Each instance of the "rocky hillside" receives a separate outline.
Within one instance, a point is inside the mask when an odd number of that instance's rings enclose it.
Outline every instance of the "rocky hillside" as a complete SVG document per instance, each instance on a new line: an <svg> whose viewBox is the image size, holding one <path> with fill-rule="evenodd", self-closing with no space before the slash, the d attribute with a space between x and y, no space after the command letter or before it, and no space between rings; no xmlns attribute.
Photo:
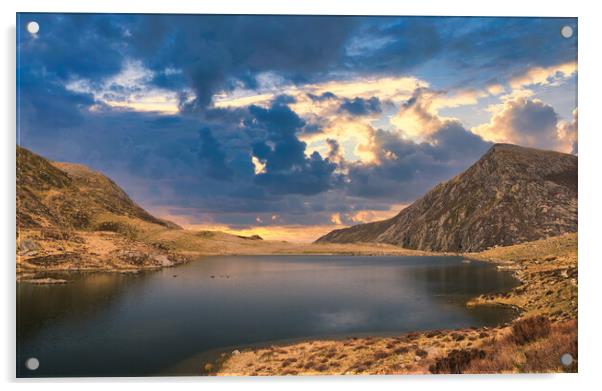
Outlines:
<svg viewBox="0 0 602 391"><path fill-rule="evenodd" d="M82 270L89 271L95 270L128 272L170 266L202 256L236 254L351 254L372 255L376 254L419 255L423 253L384 244L355 245L347 244L296 244L279 241L264 240L257 235L243 236L216 231L194 231L182 229L175 224L154 217L132 201L124 191L109 178L82 165L52 162L25 149L17 147L17 278L22 281L37 283L50 283L58 281L43 277L50 272Z"/></svg>
<svg viewBox="0 0 602 391"><path fill-rule="evenodd" d="M154 217L130 199L126 193L109 178L82 165L52 162L21 147L17 147L17 228L24 228L93 229L102 222L96 219L104 214L129 217L165 227L178 228L175 224Z"/></svg>
<svg viewBox="0 0 602 391"><path fill-rule="evenodd" d="M393 244L406 248L430 251L460 252L481 251L494 246L505 246L577 231L577 156L504 144L496 144L469 169L447 182L438 185L421 198L391 219L333 231L317 240L317 242L347 243L360 242L373 242Z"/></svg>
<svg viewBox="0 0 602 391"><path fill-rule="evenodd" d="M27 281L34 273L55 270L135 270L168 266L185 261L180 255L141 239L147 232L182 231L178 225L154 217L130 199L126 193L109 178L82 165L52 162L23 148L17 147L16 209L17 221L17 278ZM43 282L48 279L36 279Z"/></svg>

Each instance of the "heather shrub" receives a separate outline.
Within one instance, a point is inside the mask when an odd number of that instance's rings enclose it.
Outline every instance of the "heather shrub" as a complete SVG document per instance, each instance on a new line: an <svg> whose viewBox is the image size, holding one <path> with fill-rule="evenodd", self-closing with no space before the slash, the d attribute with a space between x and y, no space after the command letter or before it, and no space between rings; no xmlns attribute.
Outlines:
<svg viewBox="0 0 602 391"><path fill-rule="evenodd" d="M512 338L516 344L523 345L541 338L548 336L550 332L550 323L549 319L543 316L537 316L519 320L513 323L512 328Z"/></svg>
<svg viewBox="0 0 602 391"><path fill-rule="evenodd" d="M374 352L374 358L379 359L383 359L390 355L386 352L387 351L381 350Z"/></svg>
<svg viewBox="0 0 602 391"><path fill-rule="evenodd" d="M443 373L460 374L464 372L472 360L485 358L485 353L483 350L475 349L454 349L445 357L439 358L429 368L429 372L436 374Z"/></svg>

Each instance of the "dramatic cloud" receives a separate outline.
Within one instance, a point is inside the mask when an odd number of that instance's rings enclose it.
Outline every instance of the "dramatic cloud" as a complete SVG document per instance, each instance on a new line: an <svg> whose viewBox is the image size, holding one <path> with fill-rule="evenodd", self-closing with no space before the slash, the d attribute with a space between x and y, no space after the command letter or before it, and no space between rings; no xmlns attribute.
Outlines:
<svg viewBox="0 0 602 391"><path fill-rule="evenodd" d="M409 140L405 140L391 133L381 130L374 130L373 153L377 155L376 160L378 164L367 165L359 164L350 164L348 178L348 186L350 194L361 197L394 199L398 202L409 202L423 193L424 189L433 185L440 181L450 177L466 168L480 157L491 145L476 135L463 128L457 121L446 121L430 137L428 142L417 143Z"/></svg>
<svg viewBox="0 0 602 391"><path fill-rule="evenodd" d="M553 107L539 100L519 96L515 98L510 98L502 104L492 107L493 115L489 123L479 125L471 130L490 141L511 143L546 149L558 149L565 140L561 139L558 132L559 118ZM571 134L575 133L567 128L566 132ZM567 152L572 150L572 144ZM567 135L562 138L571 137Z"/></svg>
<svg viewBox="0 0 602 391"><path fill-rule="evenodd" d="M132 27L129 42L133 43L134 55L144 58L147 66L153 70L162 70L166 68L182 69L185 79L194 92L195 98L185 106L189 109L202 109L210 104L215 93L224 90L232 90L239 84L252 88L258 86L257 74L265 71L280 72L292 81L303 81L309 72L324 72L342 58L343 46L357 21L351 18L335 18L284 16L276 18L269 16L187 16L181 15L174 24L172 16L149 15L139 18L139 23Z"/></svg>
<svg viewBox="0 0 602 391"><path fill-rule="evenodd" d="M311 240L335 227L390 217L433 186L467 168L498 140L577 154L577 106L572 96L576 88L576 38L563 39L558 31L569 23L577 33L576 18L307 17L289 16L19 14L17 63L19 144L54 160L83 163L114 178L135 200L154 213L194 228L218 229L276 239ZM40 23L40 32L34 36L26 32L26 22L34 19Z"/></svg>
<svg viewBox="0 0 602 391"><path fill-rule="evenodd" d="M334 179L333 175L336 165L316 152L307 157L305 151L306 144L298 139L296 135L305 126L305 122L287 106L275 101L271 107L267 109L255 106L249 108L254 117L251 125L257 129L265 129L266 139L253 145L253 157L264 167L255 179L257 183L276 193L285 194L289 193L310 195L320 193L332 187Z"/></svg>
<svg viewBox="0 0 602 391"><path fill-rule="evenodd" d="M222 150L222 147L208 128L203 128L199 133L201 144L199 151L199 159L206 164L205 173L212 178L220 180L227 180L232 178L232 171L227 165L225 159L225 154Z"/></svg>
<svg viewBox="0 0 602 391"><path fill-rule="evenodd" d="M380 100L376 97L372 97L369 99L364 99L357 97L353 99L345 99L341 104L339 110L340 112L344 112L354 116L363 116L373 114L377 114L382 111L381 106Z"/></svg>
<svg viewBox="0 0 602 391"><path fill-rule="evenodd" d="M510 79L509 82L510 86L515 89L534 85L555 85L564 81L577 72L577 65L576 61L573 61L548 67L535 67L531 68L526 72Z"/></svg>
<svg viewBox="0 0 602 391"><path fill-rule="evenodd" d="M472 90L461 90L454 93L450 93L445 91L437 91L425 88L417 88L413 93L411 97L401 104L398 112L390 118L390 123L398 129L404 136L413 140L426 140L450 121L457 121L453 118L447 118L440 115L439 110L446 108L453 108L468 105L476 105L480 99L488 95L488 93Z"/></svg>
<svg viewBox="0 0 602 391"><path fill-rule="evenodd" d="M413 93L412 97L402 104L396 116L392 117L390 122L400 130L406 137L417 140L421 140L427 138L439 129L442 125L442 121L432 107L434 98L439 93L420 88Z"/></svg>
<svg viewBox="0 0 602 391"><path fill-rule="evenodd" d="M175 92L160 88L152 84L155 74L142 66L140 62L126 62L119 73L100 82L93 82L87 79L72 79L65 85L68 91L91 94L97 102L113 107L132 109L138 111L147 111L174 114L179 112L180 96Z"/></svg>
<svg viewBox="0 0 602 391"><path fill-rule="evenodd" d="M567 153L578 154L578 141L577 137L578 131L578 108L574 108L572 115L572 121L560 121L557 128L557 136L559 140L561 147L560 149Z"/></svg>

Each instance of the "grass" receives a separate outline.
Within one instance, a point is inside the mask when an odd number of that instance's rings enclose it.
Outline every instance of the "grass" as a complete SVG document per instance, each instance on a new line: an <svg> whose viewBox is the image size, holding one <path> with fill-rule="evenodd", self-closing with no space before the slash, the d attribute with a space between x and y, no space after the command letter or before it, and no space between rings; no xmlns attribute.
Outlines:
<svg viewBox="0 0 602 391"><path fill-rule="evenodd" d="M150 269L164 266L164 263L155 261L158 256L168 257L172 265L205 256L228 255L260 255L281 254L328 255L332 254L351 255L425 255L430 253L405 249L390 245L378 244L312 244L294 243L246 238L217 231L194 231L163 226L136 217L117 215L110 213L97 213L89 223L89 228L81 230L67 229L59 230L49 227L23 228L19 230L18 243L25 240L32 241L39 250L32 252L17 254L17 266L18 274L24 272L92 270L117 271ZM140 256L123 259L123 252L130 253L134 252L148 254L149 257Z"/></svg>
<svg viewBox="0 0 602 391"><path fill-rule="evenodd" d="M521 319L512 324L512 337L514 342L519 345L524 345L528 343L547 336L549 335L551 326L548 318L542 315L538 316Z"/></svg>
<svg viewBox="0 0 602 391"><path fill-rule="evenodd" d="M523 372L527 373L558 372L576 372L578 355L577 342L577 324L575 320L552 323L542 327L548 331L540 331L541 320L530 322L519 321L512 325L521 324L518 328L512 327L511 332L499 339L494 340L487 348L485 357L473 361L465 368L463 373L508 373ZM574 359L572 365L566 367L561 364L560 358L563 353L570 353ZM525 335L525 326L529 331Z"/></svg>
<svg viewBox="0 0 602 391"><path fill-rule="evenodd" d="M434 363L429 366L429 372L436 374L459 374L463 373L473 360L485 358L486 354L483 350L473 348L471 349L454 349L445 356L438 359Z"/></svg>
<svg viewBox="0 0 602 391"><path fill-rule="evenodd" d="M217 372L218 375L283 375L281 364L285 359L296 358L286 369L292 367L297 375L337 374L405 374L448 373L510 373L533 372L575 372L577 368L577 234L570 234L515 246L494 248L478 254L469 254L468 257L493 262L501 268L512 271L522 284L509 292L479 296L470 300L466 305L508 305L520 309L520 315L512 324L491 328L473 328L453 330L437 330L409 333L393 337L381 338L372 337L325 341L319 340L302 342L290 345L244 350L240 354L227 358ZM570 353L576 361L566 368L560 362L560 355ZM270 355L265 353L275 350L280 353Z"/></svg>
<svg viewBox="0 0 602 391"><path fill-rule="evenodd" d="M524 317L544 315L553 320L567 320L577 317L577 278L578 274L577 255L577 234L567 234L561 236L513 246L496 248L476 254L468 254L469 257L490 261L498 264L499 268L512 271L523 284L510 292L503 294L481 295L470 300L467 304L471 306L476 305L502 305L520 308L523 312Z"/></svg>

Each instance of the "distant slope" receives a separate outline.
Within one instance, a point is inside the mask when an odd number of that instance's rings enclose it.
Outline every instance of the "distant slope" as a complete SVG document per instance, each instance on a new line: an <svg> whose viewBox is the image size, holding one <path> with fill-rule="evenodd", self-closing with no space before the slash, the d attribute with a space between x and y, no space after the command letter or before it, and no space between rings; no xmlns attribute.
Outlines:
<svg viewBox="0 0 602 391"><path fill-rule="evenodd" d="M179 228L176 224L156 218L132 201L126 193L109 178L82 165L52 162L21 147L17 147L17 227L26 228L94 229L98 216L106 215L123 216L170 228Z"/></svg>
<svg viewBox="0 0 602 391"><path fill-rule="evenodd" d="M40 283L52 283L53 279L37 278L39 272L75 270L133 271L171 266L202 256L233 254L302 254L421 255L425 253L383 244L358 245L340 244L295 244L279 241L262 240L259 236L239 236L217 231L190 231L151 215L129 198L127 194L109 178L82 165L52 162L25 149L17 147L17 278L21 281Z"/></svg>
<svg viewBox="0 0 602 391"><path fill-rule="evenodd" d="M469 169L447 182L438 185L421 198L391 219L333 231L316 241L320 243L328 242L335 243L372 242L394 244L405 248L429 251L462 252L481 251L494 246L505 246L577 231L577 156L504 144L496 144Z"/></svg>

